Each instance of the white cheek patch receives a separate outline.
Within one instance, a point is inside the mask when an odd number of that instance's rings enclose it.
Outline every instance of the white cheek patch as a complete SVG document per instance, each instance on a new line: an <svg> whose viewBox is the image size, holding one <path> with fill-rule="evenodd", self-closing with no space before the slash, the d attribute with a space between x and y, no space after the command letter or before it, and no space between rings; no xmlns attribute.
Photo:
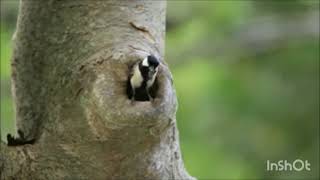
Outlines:
<svg viewBox="0 0 320 180"><path fill-rule="evenodd" d="M143 66L149 67L147 66L149 66L148 59L147 57L143 60L142 65Z"/></svg>

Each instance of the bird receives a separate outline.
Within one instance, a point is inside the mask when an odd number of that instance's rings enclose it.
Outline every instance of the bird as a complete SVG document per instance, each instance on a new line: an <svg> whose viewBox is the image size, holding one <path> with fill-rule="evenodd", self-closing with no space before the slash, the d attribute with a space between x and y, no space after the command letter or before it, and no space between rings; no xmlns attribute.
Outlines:
<svg viewBox="0 0 320 180"><path fill-rule="evenodd" d="M131 100L140 101L147 101L154 100L150 91L153 86L154 86L159 67L160 63L158 59L153 55L148 55L148 56L134 64L129 75L128 87L127 91L128 95Z"/></svg>

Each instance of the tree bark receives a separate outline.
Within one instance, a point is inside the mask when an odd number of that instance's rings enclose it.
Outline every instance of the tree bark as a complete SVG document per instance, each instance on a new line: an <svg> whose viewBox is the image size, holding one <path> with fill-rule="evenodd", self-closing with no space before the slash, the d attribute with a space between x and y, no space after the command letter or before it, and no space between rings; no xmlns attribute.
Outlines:
<svg viewBox="0 0 320 180"><path fill-rule="evenodd" d="M177 102L170 72L164 60L165 14L166 5L165 1L141 1L137 0L123 1L67 1L53 0L47 1L21 0L15 41L14 54L12 60L12 89L15 103L17 126L24 132L27 139L36 138L36 143L22 146L9 147L1 142L0 163L1 179L186 179L193 179L185 170L181 156L175 115L177 106ZM126 94L126 84L131 65L143 58L148 54L153 54L161 60L161 64L157 79L158 88L155 101L138 102L129 100Z"/></svg>

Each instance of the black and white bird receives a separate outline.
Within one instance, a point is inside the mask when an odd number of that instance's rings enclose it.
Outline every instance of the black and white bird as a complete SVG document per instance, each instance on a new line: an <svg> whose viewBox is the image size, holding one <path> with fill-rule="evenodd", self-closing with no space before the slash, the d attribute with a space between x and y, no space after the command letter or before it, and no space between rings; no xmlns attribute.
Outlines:
<svg viewBox="0 0 320 180"><path fill-rule="evenodd" d="M153 55L149 55L141 61L137 62L132 68L129 78L129 84L128 93L129 97L133 100L142 101L149 101L153 99L152 95L150 91L151 89L154 85L155 81L158 71L158 67L160 63L158 59L154 56Z"/></svg>

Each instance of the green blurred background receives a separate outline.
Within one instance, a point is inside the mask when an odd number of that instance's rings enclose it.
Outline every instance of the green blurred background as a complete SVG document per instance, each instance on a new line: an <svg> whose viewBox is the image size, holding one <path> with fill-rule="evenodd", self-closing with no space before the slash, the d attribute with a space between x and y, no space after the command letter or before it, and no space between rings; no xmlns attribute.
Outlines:
<svg viewBox="0 0 320 180"><path fill-rule="evenodd" d="M168 1L167 17L166 58L173 74L179 102L179 109L177 115L182 151L186 167L190 174L200 179L277 179L281 178L296 179L319 179L319 0L264 1ZM10 88L10 58L12 50L11 38L15 28L18 5L18 0L1 1L1 125L2 137L13 130L13 122L14 118ZM288 160L292 161L296 159L308 160L311 164L311 171L292 172L294 171L280 172L266 170L266 161Z"/></svg>

